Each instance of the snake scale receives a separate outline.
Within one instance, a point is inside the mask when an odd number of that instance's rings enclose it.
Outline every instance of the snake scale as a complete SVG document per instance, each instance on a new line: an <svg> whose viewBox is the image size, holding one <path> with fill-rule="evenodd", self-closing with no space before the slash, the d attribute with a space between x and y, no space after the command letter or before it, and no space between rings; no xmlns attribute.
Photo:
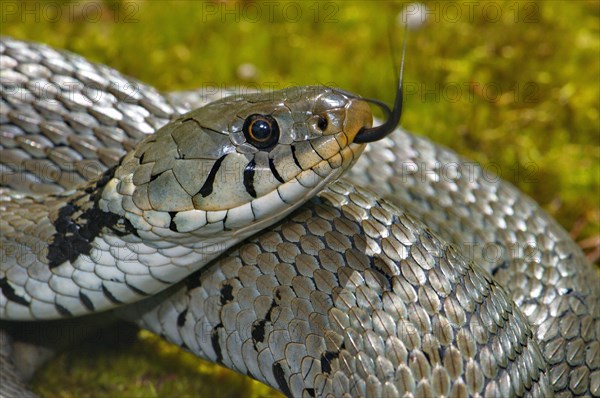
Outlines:
<svg viewBox="0 0 600 398"><path fill-rule="evenodd" d="M5 326L20 320L67 318L110 309L112 314L135 323L202 357L257 379L290 396L490 396L600 396L600 283L598 275L566 232L535 203L506 182L487 178L479 167L444 148L400 129L368 146L352 142L372 129L367 102L342 90L318 87L223 98L204 107L206 100L192 92L164 95L107 67L93 64L77 55L3 37L0 45L2 221L0 281L0 314ZM2 344L2 395L28 394L11 369L10 348Z"/></svg>

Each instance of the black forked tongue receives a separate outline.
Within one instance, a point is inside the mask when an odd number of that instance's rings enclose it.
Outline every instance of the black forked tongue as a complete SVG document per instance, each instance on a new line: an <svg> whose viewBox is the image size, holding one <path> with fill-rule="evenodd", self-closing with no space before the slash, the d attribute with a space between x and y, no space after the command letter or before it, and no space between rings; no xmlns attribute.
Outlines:
<svg viewBox="0 0 600 398"><path fill-rule="evenodd" d="M393 109L390 109L386 104L381 101L373 99L364 99L364 100L377 106L383 111L387 120L382 124L378 126L370 128L361 128L355 137L353 143L368 143L380 140L393 132L399 123L402 114L403 96L403 76L402 78L406 46L406 36L405 36L398 86L394 103Z"/></svg>
<svg viewBox="0 0 600 398"><path fill-rule="evenodd" d="M361 128L355 137L353 143L368 143L380 140L394 131L400 121L402 110L402 81L400 81L393 108L392 110L384 103L380 101L371 99L365 99L365 101L375 104L383 110L387 119L384 123L378 126L370 128Z"/></svg>

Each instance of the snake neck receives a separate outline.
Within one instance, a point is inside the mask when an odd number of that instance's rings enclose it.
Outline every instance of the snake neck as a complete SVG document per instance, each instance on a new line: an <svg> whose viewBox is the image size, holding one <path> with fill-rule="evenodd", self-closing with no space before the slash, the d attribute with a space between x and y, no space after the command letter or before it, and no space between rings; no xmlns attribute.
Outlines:
<svg viewBox="0 0 600 398"><path fill-rule="evenodd" d="M43 198L28 197L25 203L6 202L12 215L10 221L16 225L34 224L40 233L27 239L26 233L9 230L1 236L4 247L11 247L28 239L20 251L6 252L1 270L10 270L16 281L28 281L24 284L0 278L2 290L0 298L0 318L20 320L41 319L52 319L82 315L105 310L146 298L173 285L191 273L203 267L236 242L230 240L223 242L216 239L195 240L196 245L160 240L156 234L154 241L147 238L153 232L139 229L131 219L107 205L107 195L113 195L112 188L116 183L115 168L106 171L100 178L83 185L72 191ZM41 283L27 278L29 273L33 273L50 288L34 292L31 283Z"/></svg>
<svg viewBox="0 0 600 398"><path fill-rule="evenodd" d="M49 217L56 231L48 249L48 257L51 269L67 261L73 263L78 257L94 255L94 250L98 245L98 241L113 242L139 253L149 252L152 256L167 252L185 252L185 260L181 259L180 264L189 267L201 267L238 241L227 236L200 239L194 233L180 233L174 224L175 215L167 212L143 211L133 214L127 200L132 200L120 191L120 187L127 184L126 179L117 177L119 165L105 171L100 177L85 184L75 191L55 197L60 204L50 211ZM156 219L160 219L161 226L151 225L158 223ZM111 252L114 257L118 256Z"/></svg>
<svg viewBox="0 0 600 398"><path fill-rule="evenodd" d="M114 175L115 167L104 172L98 179L89 182L70 194L55 197L61 204L50 211L49 218L53 224L56 231L51 242L48 247L48 258L50 269L61 265L66 261L72 263L81 255L90 255L93 248L92 242L101 236L106 237L110 235L117 237L133 236L139 238L135 228L128 219L119 214L102 210L99 204L105 186Z"/></svg>

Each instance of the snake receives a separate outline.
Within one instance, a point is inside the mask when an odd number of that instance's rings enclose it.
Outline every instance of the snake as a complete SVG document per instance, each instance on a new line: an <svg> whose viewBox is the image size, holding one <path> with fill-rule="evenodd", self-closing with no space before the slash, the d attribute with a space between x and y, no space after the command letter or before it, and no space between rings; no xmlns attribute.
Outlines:
<svg viewBox="0 0 600 398"><path fill-rule="evenodd" d="M433 142L397 127L401 106L401 84L393 109L338 88L309 86L259 93L230 93L214 100L195 91L162 94L152 87L75 54L3 36L0 44L1 120L0 326L1 396L30 396L9 343L19 339L18 327L56 319L55 324L114 317L132 322L201 357L254 378L292 397L541 396L600 396L600 276L563 228L527 196L508 183L484 173L478 165ZM383 108L388 121L373 128L372 103Z"/></svg>

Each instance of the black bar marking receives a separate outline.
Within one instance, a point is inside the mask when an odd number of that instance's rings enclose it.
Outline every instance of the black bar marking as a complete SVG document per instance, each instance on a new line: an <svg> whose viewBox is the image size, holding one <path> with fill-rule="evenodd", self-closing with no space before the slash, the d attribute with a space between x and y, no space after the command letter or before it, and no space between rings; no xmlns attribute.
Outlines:
<svg viewBox="0 0 600 398"><path fill-rule="evenodd" d="M219 343L219 334L218 332L219 328L223 328L223 324L219 322L211 332L211 343L216 355L216 362L218 363L222 363L223 359L223 357L220 344Z"/></svg>
<svg viewBox="0 0 600 398"><path fill-rule="evenodd" d="M188 312L188 308L187 308L179 314L177 319L177 323L178 327L182 327L185 325L187 312Z"/></svg>
<svg viewBox="0 0 600 398"><path fill-rule="evenodd" d="M11 286L6 278L0 278L0 289L3 295L9 300L21 305L28 306L30 303L24 298L16 294L14 288Z"/></svg>
<svg viewBox="0 0 600 398"><path fill-rule="evenodd" d="M95 308L92 301L91 302L90 298L81 291L80 290L79 297L84 306L90 311L94 311L96 309Z"/></svg>
<svg viewBox="0 0 600 398"><path fill-rule="evenodd" d="M128 282L125 282L126 286L131 290L137 294L143 296L149 296L152 294L141 290L138 288L129 284Z"/></svg>
<svg viewBox="0 0 600 398"><path fill-rule="evenodd" d="M185 279L185 283L188 290L189 291L193 290L201 286L201 277L202 273L206 271L206 269L208 269L211 267L203 267L191 274Z"/></svg>
<svg viewBox="0 0 600 398"><path fill-rule="evenodd" d="M291 145L291 150L293 159L296 165L302 170L304 170L300 164L296 156L296 149L294 145Z"/></svg>
<svg viewBox="0 0 600 398"><path fill-rule="evenodd" d="M266 320L262 319L264 320L258 320L253 322L251 329L251 333L254 347L258 350L257 343L261 343L264 342L265 332Z"/></svg>
<svg viewBox="0 0 600 398"><path fill-rule="evenodd" d="M110 301L115 304L123 304L122 302L115 297L114 296L104 285L103 283L102 285L102 290L104 294L109 300Z"/></svg>
<svg viewBox="0 0 600 398"><path fill-rule="evenodd" d="M274 163L273 159L269 158L269 167L272 173L276 179L277 180L282 183L285 183L284 179L282 178L278 172Z"/></svg>
<svg viewBox="0 0 600 398"><path fill-rule="evenodd" d="M202 197L206 197L212 193L213 189L214 181L221 164L227 155L227 154L216 160L205 182L198 192Z"/></svg>
<svg viewBox="0 0 600 398"><path fill-rule="evenodd" d="M55 307L59 313L63 316L72 316L71 312L64 307L58 304L58 303L54 303Z"/></svg>
<svg viewBox="0 0 600 398"><path fill-rule="evenodd" d="M69 202L59 209L57 218L53 222L56 232L53 236L52 242L48 247L48 252L47 257L49 266L51 269L67 261L72 263L81 255L90 255L92 248L91 242L100 235L104 227L111 229L116 235L121 236L131 234L138 235L134 227L127 219L113 213L105 212L95 206L84 211L78 216L74 218L74 214L80 211L79 207L75 203ZM124 231L117 227L117 225L123 225Z"/></svg>
<svg viewBox="0 0 600 398"><path fill-rule="evenodd" d="M231 231L232 229L228 227L227 226L227 219L229 212L228 214L228 210L225 216L222 221L223 226L223 230L226 231Z"/></svg>
<svg viewBox="0 0 600 398"><path fill-rule="evenodd" d="M292 397L292 394L286 381L285 373L279 361L273 365L273 373L278 386L280 391L287 397Z"/></svg>
<svg viewBox="0 0 600 398"><path fill-rule="evenodd" d="M171 218L169 226L169 229L175 232L179 232L177 228L177 226L174 220L174 219L178 213L179 212L169 212L170 218Z"/></svg>
<svg viewBox="0 0 600 398"><path fill-rule="evenodd" d="M328 373L328 375L331 371L331 362L339 357L339 352L327 351L325 353L321 355L321 372L324 373Z"/></svg>
<svg viewBox="0 0 600 398"><path fill-rule="evenodd" d="M52 223L56 231L48 248L47 256L49 268L54 268L67 261L72 263L81 255L90 255L92 248L92 243L94 239L102 234L103 228L108 228L117 236L132 234L137 236L137 232L129 220L113 213L101 211L98 207L98 202L102 194L103 188L114 175L116 168L111 168L95 181L89 184L84 190L85 194L72 196L52 217ZM89 208L80 205L89 194L89 202L94 203Z"/></svg>
<svg viewBox="0 0 600 398"><path fill-rule="evenodd" d="M254 186L254 179L256 162L253 158L247 165L244 170L243 175L243 182L246 190L251 197L256 198L257 196Z"/></svg>
<svg viewBox="0 0 600 398"><path fill-rule="evenodd" d="M233 286L229 284L224 284L220 292L221 293L220 298L221 305L224 305L230 302L234 299L233 292Z"/></svg>

